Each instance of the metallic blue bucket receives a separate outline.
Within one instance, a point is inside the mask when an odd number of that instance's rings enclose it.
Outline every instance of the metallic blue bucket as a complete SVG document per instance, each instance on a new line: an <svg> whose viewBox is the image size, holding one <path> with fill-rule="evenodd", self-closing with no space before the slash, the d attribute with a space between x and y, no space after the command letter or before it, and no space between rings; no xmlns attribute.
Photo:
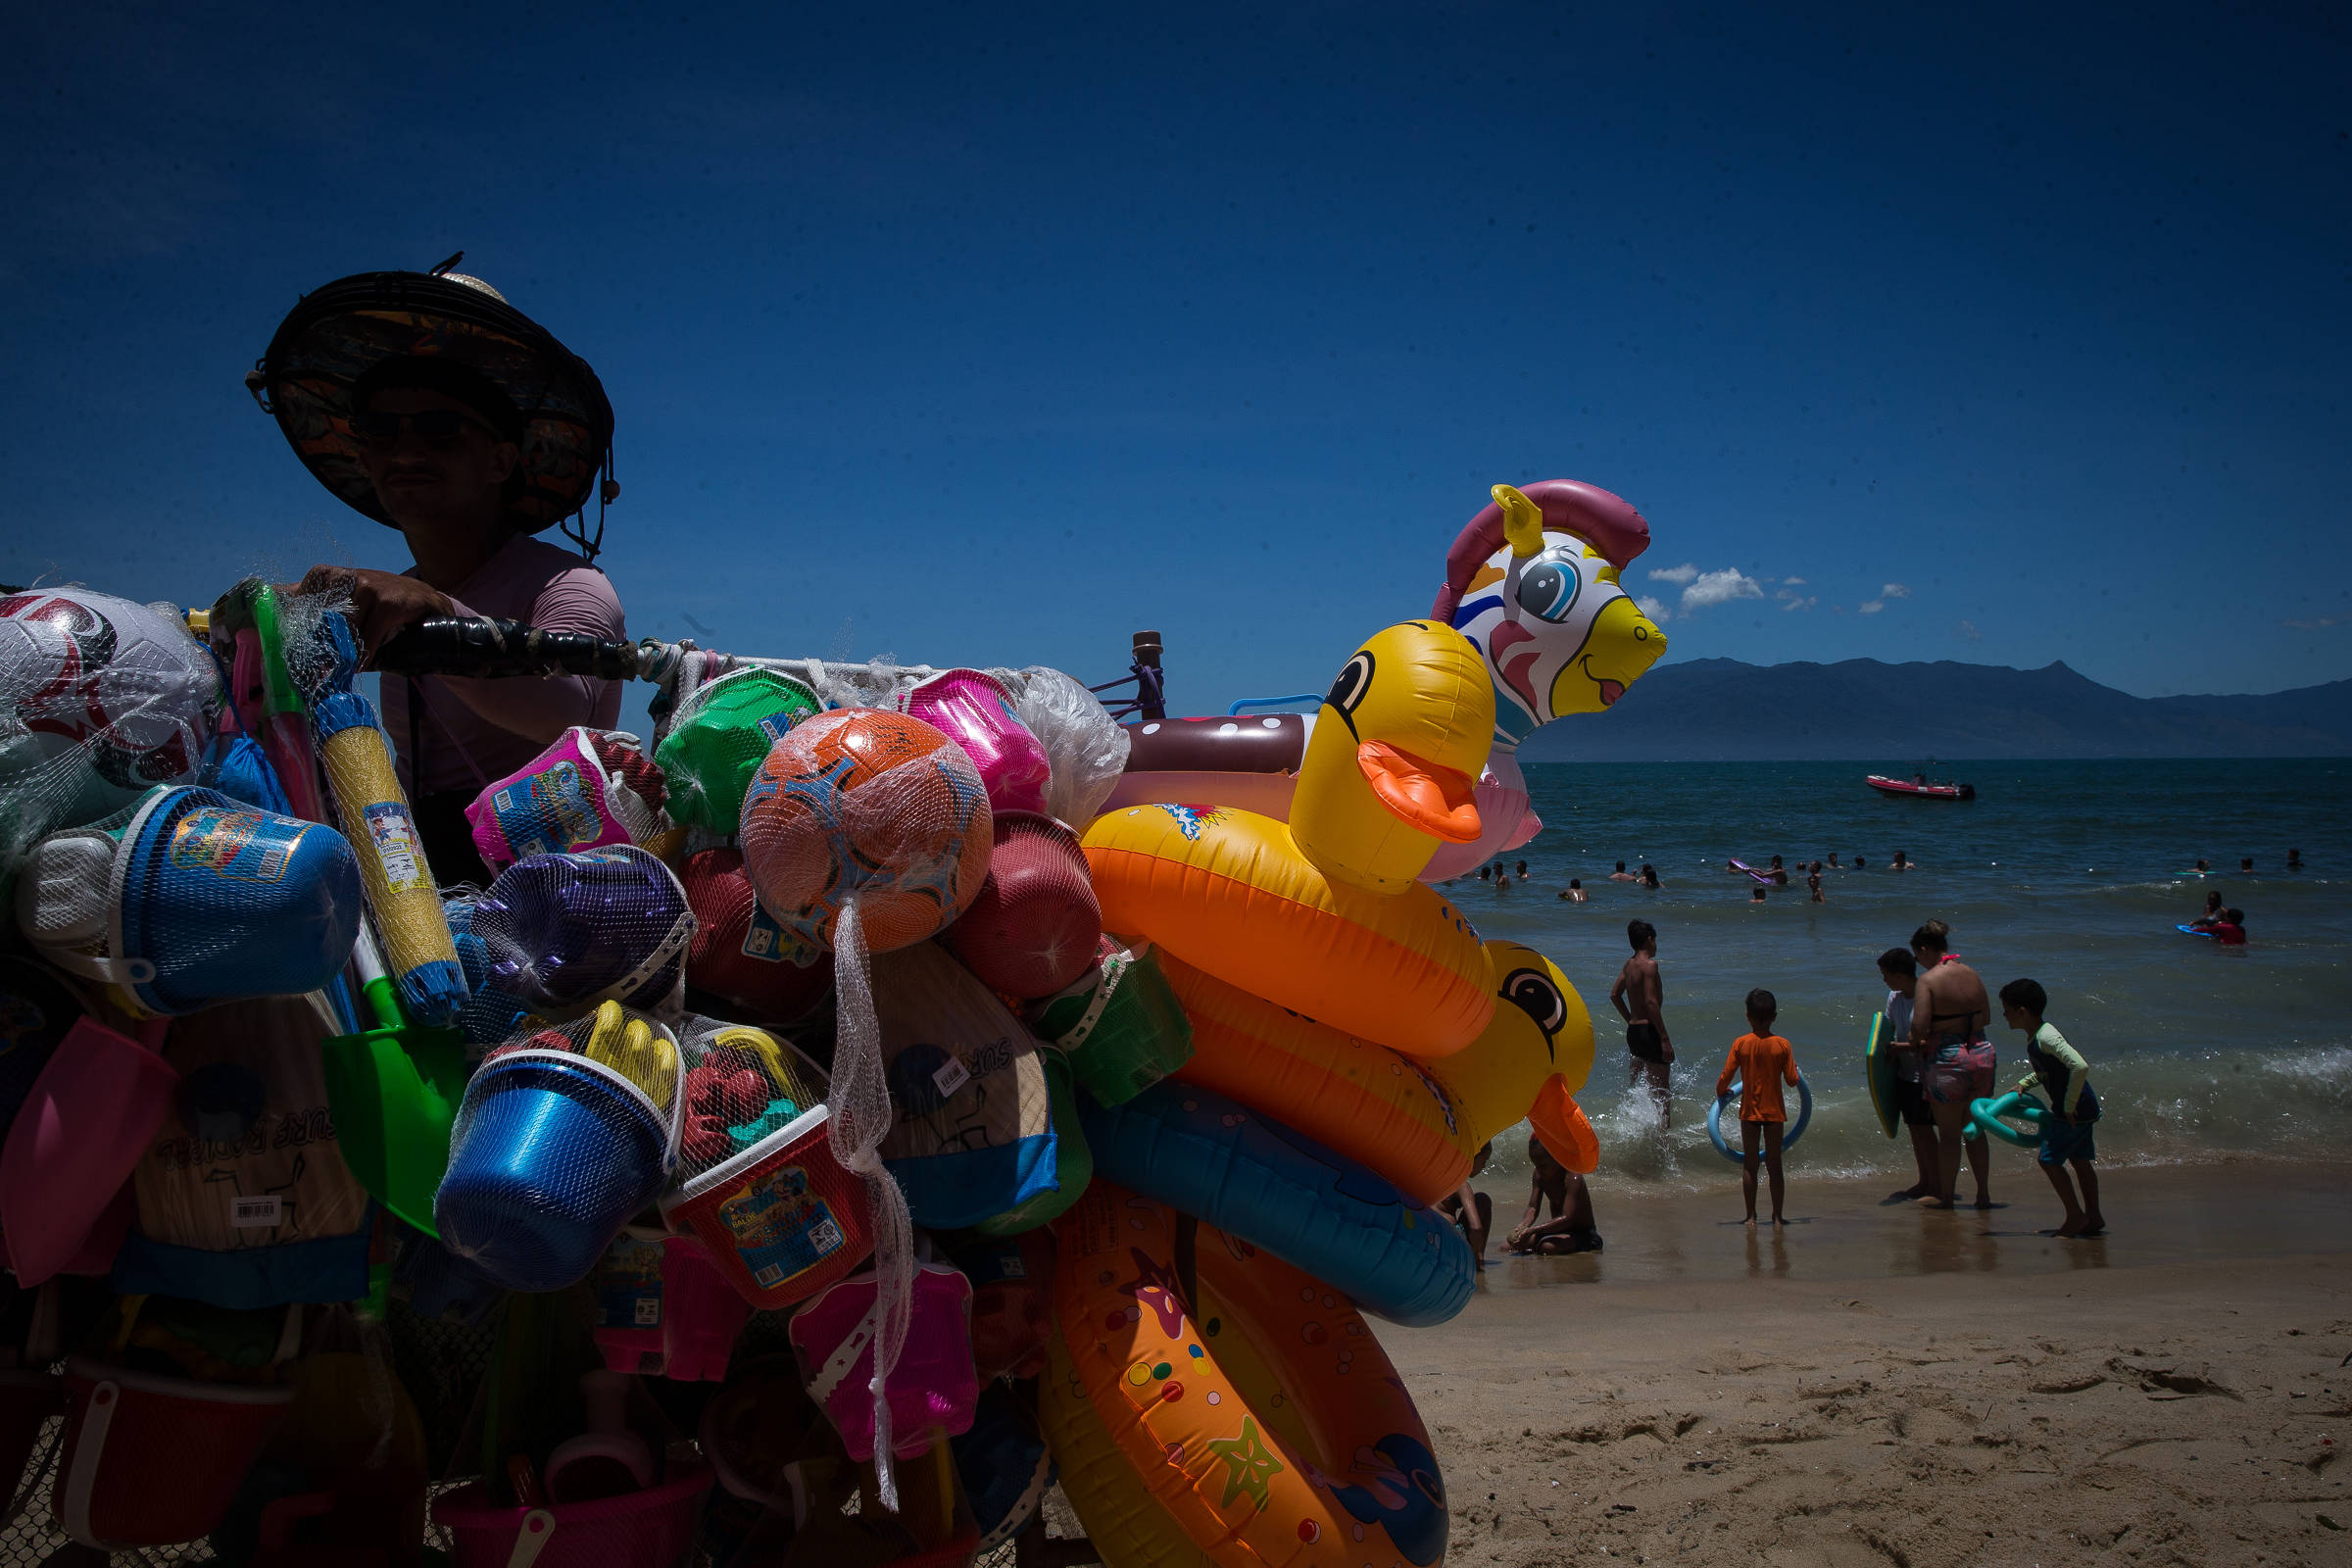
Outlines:
<svg viewBox="0 0 2352 1568"><path fill-rule="evenodd" d="M471 1080L453 1131L449 1167L434 1198L434 1217L443 1245L507 1289L536 1293L560 1290L585 1277L627 1222L662 1190L670 1159L668 1131L640 1093L593 1063L537 1053L492 1060Z"/></svg>

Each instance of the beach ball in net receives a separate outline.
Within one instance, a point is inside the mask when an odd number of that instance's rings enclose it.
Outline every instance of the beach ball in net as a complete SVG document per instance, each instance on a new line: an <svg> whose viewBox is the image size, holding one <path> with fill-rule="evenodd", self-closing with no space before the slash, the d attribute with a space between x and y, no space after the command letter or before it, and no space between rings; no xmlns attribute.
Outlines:
<svg viewBox="0 0 2352 1568"><path fill-rule="evenodd" d="M903 948L943 930L971 903L989 873L993 817L979 774L966 755L938 729L909 715L849 708L808 719L776 740L745 795L739 837L746 866L761 906L788 935L830 950L843 909L855 898L866 946L875 953Z"/></svg>

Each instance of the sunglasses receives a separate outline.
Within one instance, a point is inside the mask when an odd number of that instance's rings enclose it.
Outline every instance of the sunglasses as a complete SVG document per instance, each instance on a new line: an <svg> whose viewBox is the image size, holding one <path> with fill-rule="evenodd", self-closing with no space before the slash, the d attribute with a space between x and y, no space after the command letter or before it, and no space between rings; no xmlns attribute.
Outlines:
<svg viewBox="0 0 2352 1568"><path fill-rule="evenodd" d="M495 441L504 439L484 421L462 413L446 410L429 410L413 413L369 412L353 414L350 422L356 440L370 447L388 448L397 444L405 428L413 430L418 439L429 448L444 450L452 448L467 428L481 431Z"/></svg>

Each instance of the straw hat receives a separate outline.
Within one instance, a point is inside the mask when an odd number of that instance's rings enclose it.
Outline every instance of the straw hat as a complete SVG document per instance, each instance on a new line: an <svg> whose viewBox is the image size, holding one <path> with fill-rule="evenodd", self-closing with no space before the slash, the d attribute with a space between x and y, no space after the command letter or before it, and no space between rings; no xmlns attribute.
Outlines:
<svg viewBox="0 0 2352 1568"><path fill-rule="evenodd" d="M610 471L613 414L594 369L482 280L450 270L462 253L431 272L388 271L352 275L304 296L282 322L246 384L316 477L346 505L392 527L362 463L351 426L352 388L367 373L396 357L452 364L457 378L479 378L512 405L514 418L495 422L519 433L521 482L508 509L521 528L534 533L582 513L592 497L608 503L619 493ZM597 548L582 531L566 533L593 558Z"/></svg>

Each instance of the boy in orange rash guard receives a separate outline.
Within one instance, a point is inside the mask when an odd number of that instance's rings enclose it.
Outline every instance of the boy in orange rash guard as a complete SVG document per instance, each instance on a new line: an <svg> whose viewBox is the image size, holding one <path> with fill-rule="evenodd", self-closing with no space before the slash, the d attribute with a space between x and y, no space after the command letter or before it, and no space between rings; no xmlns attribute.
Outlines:
<svg viewBox="0 0 2352 1568"><path fill-rule="evenodd" d="M1733 1043L1718 1080L1716 1096L1727 1099L1735 1076L1742 1081L1740 1115L1743 1155L1742 1187L1746 1224L1755 1225L1759 1146L1768 1168L1773 1222L1783 1226L1785 1190L1782 1150L1786 1113L1782 1093L1783 1085L1795 1086L1799 1080L1789 1042L1772 1032L1777 1015L1777 998L1760 987L1749 992L1744 1004L1751 1032Z"/></svg>

